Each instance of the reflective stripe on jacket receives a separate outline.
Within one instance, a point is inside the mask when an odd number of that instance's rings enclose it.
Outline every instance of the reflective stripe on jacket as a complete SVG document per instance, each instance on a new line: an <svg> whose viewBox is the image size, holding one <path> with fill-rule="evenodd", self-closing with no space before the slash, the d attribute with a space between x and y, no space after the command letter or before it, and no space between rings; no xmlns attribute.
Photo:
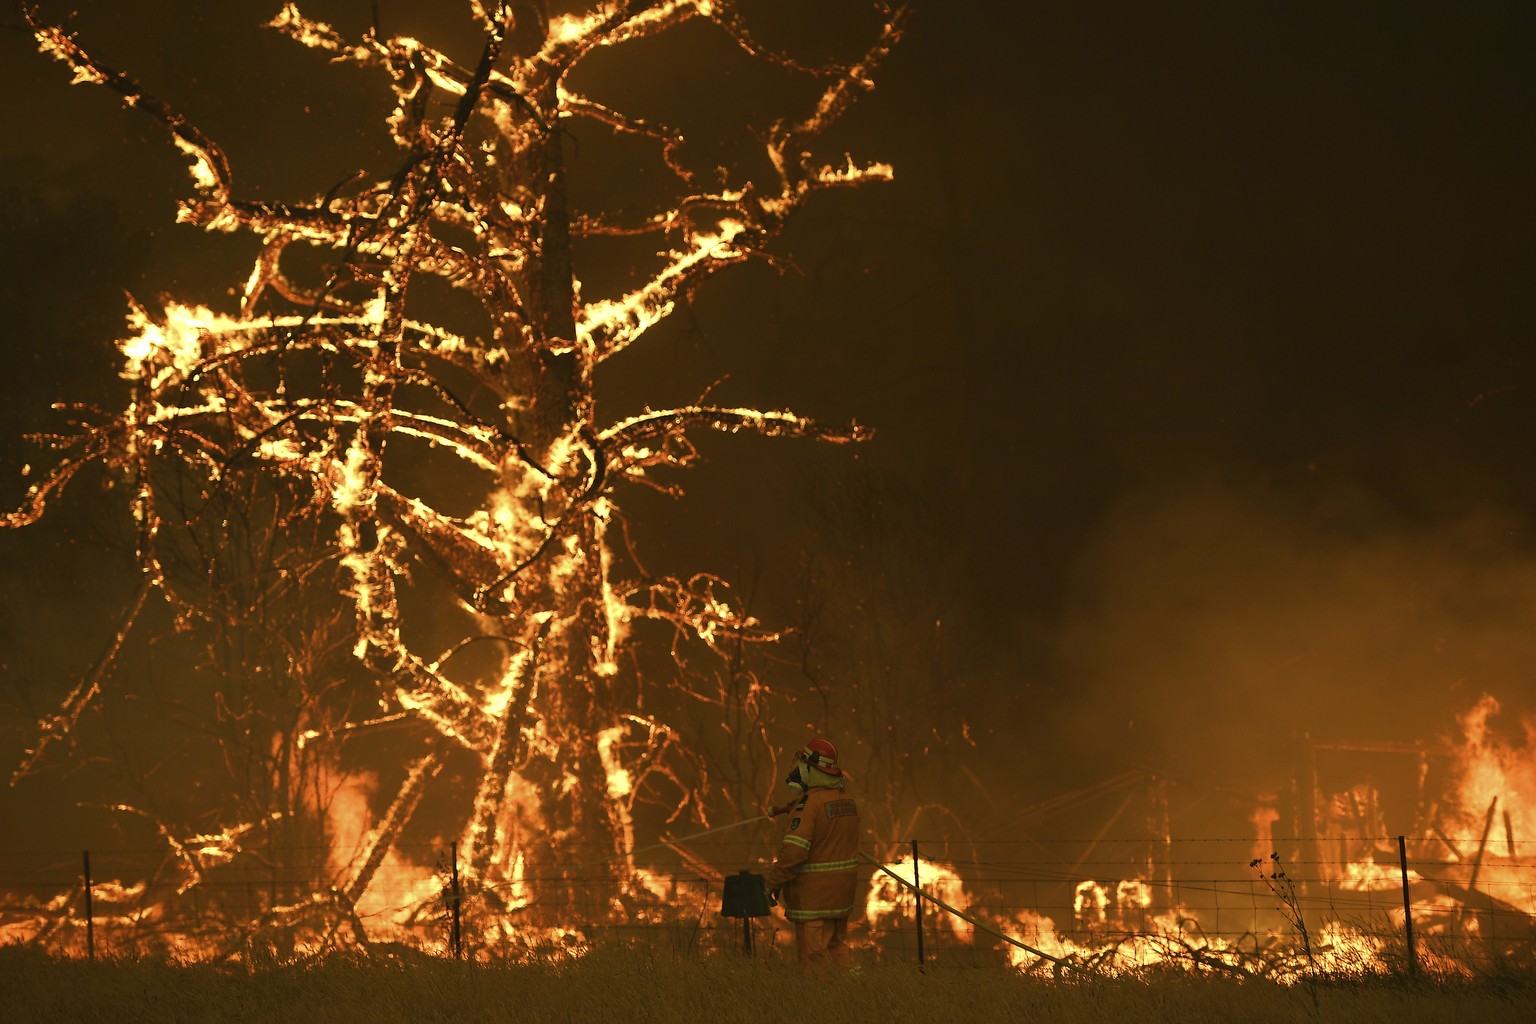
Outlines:
<svg viewBox="0 0 1536 1024"><path fill-rule="evenodd" d="M782 887L786 917L792 921L847 917L854 908L858 865L859 821L856 803L842 789L812 788L790 809L791 819L774 863L765 878L769 890Z"/></svg>

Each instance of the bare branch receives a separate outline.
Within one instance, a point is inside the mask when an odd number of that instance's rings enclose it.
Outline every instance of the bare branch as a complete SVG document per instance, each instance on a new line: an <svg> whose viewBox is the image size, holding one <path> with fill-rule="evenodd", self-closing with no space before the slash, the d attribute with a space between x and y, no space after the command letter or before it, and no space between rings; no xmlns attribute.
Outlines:
<svg viewBox="0 0 1536 1024"><path fill-rule="evenodd" d="M136 623L154 583L153 579L146 575L141 580L135 595L121 619L106 650L72 691L55 714L38 723L38 736L33 746L25 752L23 760L13 772L10 781L13 786L32 771L52 743L69 737L74 731L82 714L99 695L102 683L112 669L128 635Z"/></svg>

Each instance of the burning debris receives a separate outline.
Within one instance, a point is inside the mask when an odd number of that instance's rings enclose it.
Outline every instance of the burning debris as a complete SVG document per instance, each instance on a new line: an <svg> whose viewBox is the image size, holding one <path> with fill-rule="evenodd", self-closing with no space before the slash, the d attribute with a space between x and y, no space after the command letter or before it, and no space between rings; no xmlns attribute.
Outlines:
<svg viewBox="0 0 1536 1024"><path fill-rule="evenodd" d="M1500 711L1499 701L1485 694L1457 718L1460 735L1439 743L1324 743L1304 741L1294 788L1292 847L1311 864L1318 881L1360 892L1392 890L1401 884L1401 860L1411 862L1415 902L1453 909L1457 919L1476 930L1478 914L1494 914L1536 926L1536 895L1527 878L1532 808L1536 802L1536 722L1523 721L1518 739L1490 724ZM1413 797L1407 828L1391 829L1378 785L1371 777L1411 777ZM1361 780L1332 793L1318 762L1322 756L1364 758L1377 769ZM1404 834L1401 850L1393 832Z"/></svg>
<svg viewBox="0 0 1536 1024"><path fill-rule="evenodd" d="M223 150L179 114L29 7L27 16L41 48L85 83L106 86L159 121L189 162L193 188L179 219L209 231L250 233L261 247L230 313L181 300L131 306L120 350L132 398L115 413L78 412L69 430L46 438L58 454L5 524L25 527L86 467L103 466L130 500L143 583L105 660L40 728L16 776L35 770L106 686L117 649L153 600L167 603L179 628L205 632L226 685L211 697L218 728L262 764L258 788L212 829L156 821L187 895L219 864L259 850L320 845L307 882L285 884L252 923L262 928L368 940L362 916L383 909L370 892L423 799L447 766L472 780L461 869L488 941L506 939L524 922L555 928L572 896L547 885L530 900L520 879L567 877L562 842L620 864L605 901L618 916L651 897L632 860L635 801L670 785L675 817L704 821L706 792L667 722L650 711L628 645L647 621L712 650L776 637L742 610L722 579L650 577L630 547L620 497L630 483L677 492L668 475L697 461L693 438L706 431L851 442L868 436L862 426L825 426L790 412L698 402L605 420L594 390L609 360L640 340L718 271L772 254L786 223L816 194L890 179L889 165L813 155L901 36L906 10L875 5L870 48L848 63L811 66L759 44L729 0L617 2L545 20L541 3L468 4L484 40L477 62L461 63L422 40L368 31L354 38L285 4L269 26L328 59L376 72L394 92L387 126L401 157L391 174L351 179L299 203L242 200ZM748 59L816 84L808 109L773 121L761 135L765 174L695 165L682 133L576 92L573 76L589 57L696 22L710 26ZM671 203L641 212L588 207L568 186L562 138L575 123L648 145L675 187ZM655 240L655 266L607 298L580 287L579 246L599 238ZM347 756L357 741L387 729L403 773L362 781ZM423 293L444 286L476 307L463 330L427 315Z"/></svg>
<svg viewBox="0 0 1536 1024"><path fill-rule="evenodd" d="M1254 855L1238 859L1250 841L1171 836L1167 830L1168 780L1151 778L1146 798L1152 835L1115 839L1107 833L1129 803L1124 801L1092 840L1031 841L1026 835L984 844L970 859L924 859L918 872L931 903L957 910L942 915L930 905L926 935L951 958L970 948L985 963L999 958L1020 969L1120 974L1156 967L1269 977L1286 983L1413 971L1439 977L1472 977L1527 963L1536 944L1536 842L1516 832L1536 798L1531 782L1536 750L1529 719L1513 731L1495 726L1499 703L1486 695L1457 719L1460 735L1435 743L1305 743L1289 793L1269 797L1249 814ZM916 931L911 858L904 855L872 877L865 913L877 942L887 947ZM1069 797L1117 796L1123 787L1118 777L1042 805L1059 811ZM1347 754L1352 760L1318 766L1318 753ZM1001 948L985 936L1007 937Z"/></svg>

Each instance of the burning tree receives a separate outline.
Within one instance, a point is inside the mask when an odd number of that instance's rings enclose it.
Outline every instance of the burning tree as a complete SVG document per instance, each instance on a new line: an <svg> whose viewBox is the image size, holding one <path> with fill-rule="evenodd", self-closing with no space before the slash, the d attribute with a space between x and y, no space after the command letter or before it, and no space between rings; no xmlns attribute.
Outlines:
<svg viewBox="0 0 1536 1024"><path fill-rule="evenodd" d="M821 139L862 93L901 33L906 10L875 4L868 51L846 63L812 64L758 42L735 0L622 0L552 17L545 0L468 3L484 37L478 61L461 62L417 39L368 30L354 39L286 4L269 26L332 60L381 72L395 95L387 129L402 156L388 175L353 177L302 203L242 200L223 150L178 113L29 8L26 15L43 50L73 70L74 82L104 85L160 122L189 162L195 190L179 218L210 231L248 233L260 241L253 267L228 312L178 300L132 305L121 350L132 396L120 410L81 414L49 441L58 454L5 523L26 526L87 466L104 466L130 498L142 586L117 641L150 602L164 600L180 625L223 640L217 714L254 758L262 784L241 809L194 838L162 826L190 888L208 869L309 816L330 835L319 891L277 899L272 921L351 918L436 775L454 758L472 764L464 872L489 897L518 870L561 877L550 850L571 842L633 869L632 809L641 790L673 780L676 812L703 820L702 793L680 776L675 732L640 699L645 683L627 652L631 629L647 621L735 658L740 642L773 640L717 577L651 577L634 554L618 499L630 483L675 491L668 473L694 463L699 432L739 432L847 443L867 436L860 426L824 426L791 412L696 403L605 420L594 390L608 362L673 313L714 273L751 260L779 261L774 246L789 219L817 193L889 179L888 165L814 156ZM808 107L761 130L760 169L699 167L680 131L580 94L572 76L593 56L691 23L707 23L750 60L815 84ZM648 147L674 187L660 209L612 209L567 187L568 125L579 122ZM332 794L345 745L388 723L416 749L372 825L348 848L303 785ZM597 239L651 239L655 260L606 298L583 293L577 273L583 246ZM103 664L42 724L23 773L73 730L107 675ZM609 905L631 895L621 869Z"/></svg>

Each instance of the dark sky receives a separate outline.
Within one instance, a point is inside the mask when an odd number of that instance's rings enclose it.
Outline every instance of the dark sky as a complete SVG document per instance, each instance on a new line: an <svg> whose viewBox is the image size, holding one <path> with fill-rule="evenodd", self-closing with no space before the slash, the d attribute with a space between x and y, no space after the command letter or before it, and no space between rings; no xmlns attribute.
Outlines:
<svg viewBox="0 0 1536 1024"><path fill-rule="evenodd" d="M1536 480L1529 466L1535 421L1536 135L1532 13L1516 4L993 4L935 0L920 7L875 91L829 145L896 164L895 184L814 204L787 240L801 274L745 269L707 289L692 320L661 332L611 386L613 403L686 401L727 372L722 396L874 425L878 438L860 451L732 440L706 446L710 461L679 506L635 499L659 562L749 578L760 614L794 619L807 555L825 566L844 665L913 695L936 679L971 727L988 786L1026 805L1130 765L1272 787L1283 782L1273 762L1297 730L1332 739L1423 739L1455 731L1454 716L1486 691L1505 703L1505 723L1536 709ZM243 277L249 244L171 224L183 165L157 128L101 90L76 88L11 25L3 37L5 246L4 494L18 493L19 434L44 426L49 402L111 395L123 291L220 303ZM308 198L375 155L387 92L378 77L334 67L256 25L277 10L276 0L207 4L76 2L80 37L109 63L127 68L226 147L245 195ZM115 583L83 499L52 526L0 538L3 685L34 697L56 690L106 639ZM647 64L644 87L720 106L741 83L701 81L679 61ZM847 27L834 13L786 31L798 45L833 45ZM333 0L300 7L355 30L366 22L367 3ZM387 29L438 38L405 4L381 4ZM897 678L932 654L942 666L927 682ZM593 145L577 175L604 173ZM852 711L831 726L867 728ZM861 633L901 639L861 647Z"/></svg>

